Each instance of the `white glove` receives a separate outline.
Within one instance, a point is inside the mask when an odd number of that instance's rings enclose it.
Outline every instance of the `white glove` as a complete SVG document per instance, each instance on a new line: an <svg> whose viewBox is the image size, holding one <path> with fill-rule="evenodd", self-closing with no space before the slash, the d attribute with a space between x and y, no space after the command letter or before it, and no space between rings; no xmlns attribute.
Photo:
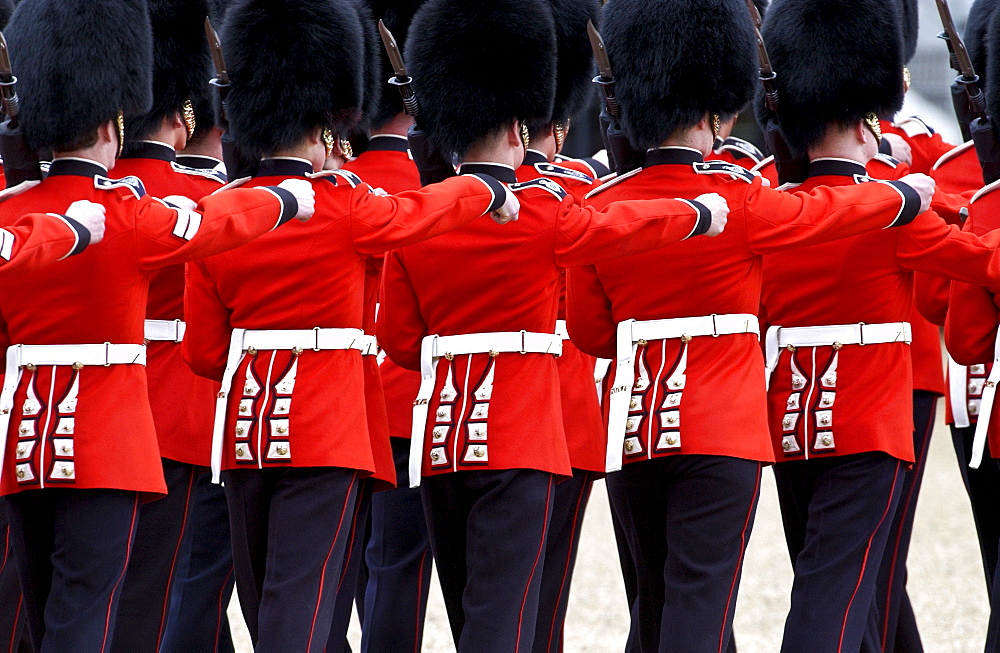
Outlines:
<svg viewBox="0 0 1000 653"><path fill-rule="evenodd" d="M287 179L278 184L278 187L283 189L293 194L297 201L298 207L298 211L294 217L301 222L306 222L311 218L315 210L315 191L312 185L309 181L301 179Z"/></svg>
<svg viewBox="0 0 1000 653"><path fill-rule="evenodd" d="M65 212L65 215L84 226L90 233L90 244L94 244L99 243L103 239L105 232L105 217L106 209L104 205L84 200L73 202Z"/></svg>
<svg viewBox="0 0 1000 653"><path fill-rule="evenodd" d="M505 224L508 222L517 220L520 208L520 204L518 200L506 185L502 184L505 192L505 199L503 205L497 209L490 213L490 217L498 224Z"/></svg>
<svg viewBox="0 0 1000 653"><path fill-rule="evenodd" d="M920 213L923 213L929 210L931 201L936 188L936 183L932 178L924 174L914 173L902 177L900 181L910 186L919 196L921 200Z"/></svg>
<svg viewBox="0 0 1000 653"><path fill-rule="evenodd" d="M728 222L728 215L730 210L726 199L717 193L702 194L694 199L708 208L711 213L711 225L705 235L712 237L722 234Z"/></svg>
<svg viewBox="0 0 1000 653"><path fill-rule="evenodd" d="M389 195L389 193L382 188L380 187L378 188L373 188L372 191L373 194L380 197L384 197Z"/></svg>
<svg viewBox="0 0 1000 653"><path fill-rule="evenodd" d="M163 201L176 207L183 210L194 211L197 207L197 202L192 199L185 196L176 195L173 195L162 198Z"/></svg>
<svg viewBox="0 0 1000 653"><path fill-rule="evenodd" d="M898 135L886 133L883 138L890 146L890 152L892 157L908 165L912 165L912 148L905 139Z"/></svg>

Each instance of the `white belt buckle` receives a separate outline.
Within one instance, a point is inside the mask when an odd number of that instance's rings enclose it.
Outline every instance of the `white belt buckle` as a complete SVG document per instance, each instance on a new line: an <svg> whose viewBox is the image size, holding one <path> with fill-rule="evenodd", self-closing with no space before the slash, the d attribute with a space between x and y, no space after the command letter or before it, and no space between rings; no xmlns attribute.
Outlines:
<svg viewBox="0 0 1000 653"><path fill-rule="evenodd" d="M314 330L314 345L313 350L317 352L321 351L319 343L320 327L314 327L313 332Z"/></svg>
<svg viewBox="0 0 1000 653"><path fill-rule="evenodd" d="M180 319L176 319L172 322L174 322L174 338L173 343L181 343L182 339L180 331L180 327L182 320Z"/></svg>
<svg viewBox="0 0 1000 653"><path fill-rule="evenodd" d="M712 337L715 338L719 337L718 329L716 320L717 314L712 313L710 317L711 317L713 326L713 332Z"/></svg>
<svg viewBox="0 0 1000 653"><path fill-rule="evenodd" d="M521 349L519 353L523 355L527 353L526 348L526 330L520 330L521 340Z"/></svg>
<svg viewBox="0 0 1000 653"><path fill-rule="evenodd" d="M864 340L864 328L867 324L863 322L859 322L859 346L865 346L866 344Z"/></svg>

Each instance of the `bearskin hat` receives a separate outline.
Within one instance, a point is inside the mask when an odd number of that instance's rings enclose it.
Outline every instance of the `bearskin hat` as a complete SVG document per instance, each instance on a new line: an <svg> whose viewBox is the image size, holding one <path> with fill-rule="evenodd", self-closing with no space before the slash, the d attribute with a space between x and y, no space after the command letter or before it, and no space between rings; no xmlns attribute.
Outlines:
<svg viewBox="0 0 1000 653"><path fill-rule="evenodd" d="M975 12L980 5L993 5L979 10L986 23L985 29L981 31L983 44L979 46L986 52L985 74L978 68L979 63L974 60L973 62L982 78L985 88L987 114L995 120L1000 114L1000 10L997 6L999 2L988 2L984 0L980 0L971 8ZM971 11L966 32L971 33L973 17ZM970 47L970 57L972 52Z"/></svg>
<svg viewBox="0 0 1000 653"><path fill-rule="evenodd" d="M364 42L363 74L363 88L362 117L360 123L354 128L358 131L364 131L370 128L375 119L380 107L383 89L386 80L382 79L382 68L381 61L383 49L380 36L377 29L377 23L368 0L354 0L362 30Z"/></svg>
<svg viewBox="0 0 1000 653"><path fill-rule="evenodd" d="M461 158L473 143L496 132L512 121L520 120L529 125L551 121L556 85L556 38L552 12L547 4L538 0L428 0L414 17L406 43L405 58L420 107L419 122L431 141L443 152L453 152Z"/></svg>
<svg viewBox="0 0 1000 653"><path fill-rule="evenodd" d="M0 0L0 29L4 29L9 22L15 7L13 0Z"/></svg>
<svg viewBox="0 0 1000 653"><path fill-rule="evenodd" d="M1000 0L976 0L970 9L963 36L963 40L973 65L982 82L986 79L988 68L988 45L987 32L989 28L991 17L1000 3Z"/></svg>
<svg viewBox="0 0 1000 653"><path fill-rule="evenodd" d="M776 84L779 94L778 127L792 150L802 153L825 136L829 124L851 125L863 119L867 114L894 115L903 104L903 50L897 3L885 3L880 0L781 0L773 3L764 22L763 35L777 77ZM759 119L763 117L763 102L759 93L755 106Z"/></svg>
<svg viewBox="0 0 1000 653"><path fill-rule="evenodd" d="M205 0L149 0L148 4L153 33L153 102L151 111L145 115L126 122L126 142L146 139L160 124L165 116L181 110L189 100L193 106L211 104L211 88L208 81L211 77L211 63L204 26L208 8Z"/></svg>
<svg viewBox="0 0 1000 653"><path fill-rule="evenodd" d="M147 114L152 104L152 34L146 0L88 0L84 2L67 2L63 0L25 0L19 4L6 31L14 73L18 78L18 92L21 103L20 125L30 147L34 149L64 149L123 112L126 119Z"/></svg>
<svg viewBox="0 0 1000 653"><path fill-rule="evenodd" d="M558 122L566 122L586 107L596 92L593 81L596 71L586 26L589 19L598 26L600 10L597 0L551 0L557 39L557 69L555 102L551 120Z"/></svg>
<svg viewBox="0 0 1000 653"><path fill-rule="evenodd" d="M226 107L231 135L248 156L259 157L297 145L315 127L329 128L339 135L346 135L360 123L364 98L364 69L365 43L358 13L351 0L237 0L227 9L221 40L231 81Z"/></svg>
<svg viewBox="0 0 1000 653"><path fill-rule="evenodd" d="M756 41L748 8L743 0L612 0L604 8L602 32L617 82L616 94L621 106L621 124L633 148L646 149L658 146L678 130L693 126L706 114L734 114L751 100L757 81Z"/></svg>
<svg viewBox="0 0 1000 653"><path fill-rule="evenodd" d="M919 4L918 0L898 0L899 4L899 8L900 22L902 31L903 57L904 64L909 62L913 57L916 52L919 32Z"/></svg>
<svg viewBox="0 0 1000 653"><path fill-rule="evenodd" d="M369 0L375 26L380 19L394 36L401 51L404 50L411 21L424 0ZM381 97L377 110L369 121L371 129L377 129L387 123L404 110L401 97L396 89L387 88L387 81L396 75L381 44L380 37L376 36L380 63L377 73Z"/></svg>

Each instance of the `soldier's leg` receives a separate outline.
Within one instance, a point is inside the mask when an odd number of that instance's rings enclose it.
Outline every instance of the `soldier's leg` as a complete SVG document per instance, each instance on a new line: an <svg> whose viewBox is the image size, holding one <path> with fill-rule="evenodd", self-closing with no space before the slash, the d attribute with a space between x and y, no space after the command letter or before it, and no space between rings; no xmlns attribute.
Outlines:
<svg viewBox="0 0 1000 653"><path fill-rule="evenodd" d="M326 653L334 653L338 651L350 652L351 648L347 640L347 634L354 606L360 573L363 565L364 549L367 543L368 524L372 495L373 482L368 479L361 479L358 485L357 498L350 522L350 533L344 560L344 565L337 578L337 594Z"/></svg>
<svg viewBox="0 0 1000 653"><path fill-rule="evenodd" d="M471 472L460 472L422 478L420 488L422 505L428 529L428 533L454 643L458 646L466 620L463 605L463 596L468 577L467 560L467 524L471 501L471 494L464 486L465 476Z"/></svg>
<svg viewBox="0 0 1000 653"><path fill-rule="evenodd" d="M156 653L166 623L172 585L188 526L199 469L195 466L163 459L163 468L168 490L166 497L141 505L135 541L128 570L123 585L112 648L117 653Z"/></svg>
<svg viewBox="0 0 1000 653"><path fill-rule="evenodd" d="M193 509L188 526L189 552L184 570L178 573L172 591L171 606L161 646L161 653L187 653L191 651L205 651L209 653L232 653L234 649L226 611L229 605L234 585L231 538L225 492L221 486L211 483L211 473L202 473L198 478Z"/></svg>
<svg viewBox="0 0 1000 653"><path fill-rule="evenodd" d="M556 485L554 504L548 532L541 583L538 618L536 623L533 649L534 653L551 652L557 653L562 650L563 628L565 620L570 589L584 517L594 480L595 473L575 469L573 477Z"/></svg>
<svg viewBox="0 0 1000 653"><path fill-rule="evenodd" d="M26 639L24 609L16 565L11 546L6 509L0 504L0 562L0 652L9 653L17 652L23 635ZM0 499L1 504L5 500Z"/></svg>
<svg viewBox="0 0 1000 653"><path fill-rule="evenodd" d="M370 518L371 536L365 554L369 574L365 595L365 618L362 627L362 652L420 651L428 593L433 565L426 525L421 505L419 489L409 488L408 469L409 439L391 438L397 476L397 488L373 495Z"/></svg>
<svg viewBox="0 0 1000 653"><path fill-rule="evenodd" d="M751 533L760 491L762 465L758 462L719 456L684 455L675 457L666 490L666 560L662 572L665 584L659 650L691 653L726 651L729 646L744 556Z"/></svg>
<svg viewBox="0 0 1000 653"><path fill-rule="evenodd" d="M122 587L137 522L139 499L137 493L112 490L45 489L24 492L8 497L11 538L20 574L34 647L40 651L109 651Z"/></svg>
<svg viewBox="0 0 1000 653"><path fill-rule="evenodd" d="M272 482L270 470L259 470L248 469L223 472L222 477L224 484L230 521L231 539L235 584L240 606L251 640L255 647L259 639L259 610L263 595L263 589L268 553L268 533L270 518L269 506Z"/></svg>
<svg viewBox="0 0 1000 653"><path fill-rule="evenodd" d="M998 545L1000 545L1000 510L996 507L1000 495L1000 466L992 461L984 461L977 470L969 467L975 431L975 425L963 428L950 427L957 460L964 484L968 493L975 523L988 589L992 586L997 567L998 555Z"/></svg>
<svg viewBox="0 0 1000 653"><path fill-rule="evenodd" d="M636 565L629 543L628 535L632 528L624 491L623 472L615 472L606 475L605 481L611 512L611 517L630 616L630 630L625 649L625 653L633 653L638 650L638 618L637 607L638 585Z"/></svg>
<svg viewBox="0 0 1000 653"><path fill-rule="evenodd" d="M780 486L794 484L794 479L781 479L785 475L794 475L797 471L785 466L797 465L816 466L820 471L815 477L802 546L793 563L794 575L790 610L786 620L782 648L783 653L802 651L817 652L859 650L865 629L869 621L879 566L902 488L905 463L881 453L871 453L798 463L776 464L775 474Z"/></svg>

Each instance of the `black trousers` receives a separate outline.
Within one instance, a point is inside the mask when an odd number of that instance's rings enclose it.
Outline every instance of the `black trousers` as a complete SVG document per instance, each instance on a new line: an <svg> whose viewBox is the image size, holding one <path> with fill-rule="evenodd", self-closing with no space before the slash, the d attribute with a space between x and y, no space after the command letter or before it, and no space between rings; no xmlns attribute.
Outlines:
<svg viewBox="0 0 1000 653"><path fill-rule="evenodd" d="M790 610L786 620L781 650L785 653L802 651L812 653L860 651L866 629L878 630L872 608L879 568L903 485L906 463L882 453L861 454L777 463L774 468L784 531L794 573Z"/></svg>
<svg viewBox="0 0 1000 653"><path fill-rule="evenodd" d="M892 522L877 581L874 607L877 619L880 649L891 653L897 650L909 653L917 653L923 650L918 628L906 587L907 574L906 563L912 532L918 497L926 465L931 436L934 427L938 395L917 389L913 394L913 405L915 464L905 471L899 504Z"/></svg>
<svg viewBox="0 0 1000 653"><path fill-rule="evenodd" d="M362 626L362 651L369 653L417 652L421 649L424 621L433 565L428 532L421 503L420 489L409 487L408 460L410 441L404 438L391 438L397 477L397 488L373 494L371 503L370 536L365 553L368 572L367 586L364 595L365 616Z"/></svg>
<svg viewBox="0 0 1000 653"><path fill-rule="evenodd" d="M6 497L11 539L23 594L29 633L34 649L43 653L61 653L69 651L110 652L120 596L138 519L139 503L138 493L112 490L43 489L26 491Z"/></svg>
<svg viewBox="0 0 1000 653"><path fill-rule="evenodd" d="M161 643L160 653L188 653L194 651L203 651L207 653L233 653L234 647L226 611L230 602L235 582L232 558L231 538L225 492L221 485L211 484L211 474L203 471L198 478L182 556L175 574L168 617Z"/></svg>
<svg viewBox="0 0 1000 653"><path fill-rule="evenodd" d="M758 462L720 456L680 455L625 465L620 474L627 509L620 513L637 570L637 598L633 613L633 631L642 652L723 652L729 648L742 565L759 497L762 465Z"/></svg>
<svg viewBox="0 0 1000 653"><path fill-rule="evenodd" d="M229 508L236 585L241 607L256 653L293 651L310 653L323 651L330 635L338 579L343 567L358 486L357 471L338 468L289 468L229 470L223 476Z"/></svg>
<svg viewBox="0 0 1000 653"><path fill-rule="evenodd" d="M546 545L539 600L539 612L536 623L533 653L558 653L563 650L563 630L568 604L569 593L578 550L584 517L594 481L598 475L592 472L574 469L573 477L556 484L554 503Z"/></svg>
<svg viewBox="0 0 1000 653"><path fill-rule="evenodd" d="M370 535L369 522L372 495L373 481L369 479L360 479L358 485L357 498L351 519L349 538L344 558L344 564L337 580L337 592L329 640L326 649L326 653L332 653L339 651L350 653L351 648L347 640L347 634L355 602L357 599L359 618L363 629L364 619L364 600L362 579L367 579L367 572L364 561L364 550Z"/></svg>
<svg viewBox="0 0 1000 653"><path fill-rule="evenodd" d="M465 471L423 478L421 486L422 500L429 528L430 540L451 627L458 653L525 653L533 644L547 533L554 500L555 478L550 474L534 470L510 470Z"/></svg>
<svg viewBox="0 0 1000 653"><path fill-rule="evenodd" d="M112 646L113 653L157 653L166 624L175 573L183 557L184 543L193 506L199 467L162 458L163 469L168 491L166 497L141 505L131 558L122 589Z"/></svg>
<svg viewBox="0 0 1000 653"><path fill-rule="evenodd" d="M24 644L30 649L25 632L25 614L16 565L13 556L6 510L0 504L0 653L16 653L22 644L22 637L26 638Z"/></svg>

